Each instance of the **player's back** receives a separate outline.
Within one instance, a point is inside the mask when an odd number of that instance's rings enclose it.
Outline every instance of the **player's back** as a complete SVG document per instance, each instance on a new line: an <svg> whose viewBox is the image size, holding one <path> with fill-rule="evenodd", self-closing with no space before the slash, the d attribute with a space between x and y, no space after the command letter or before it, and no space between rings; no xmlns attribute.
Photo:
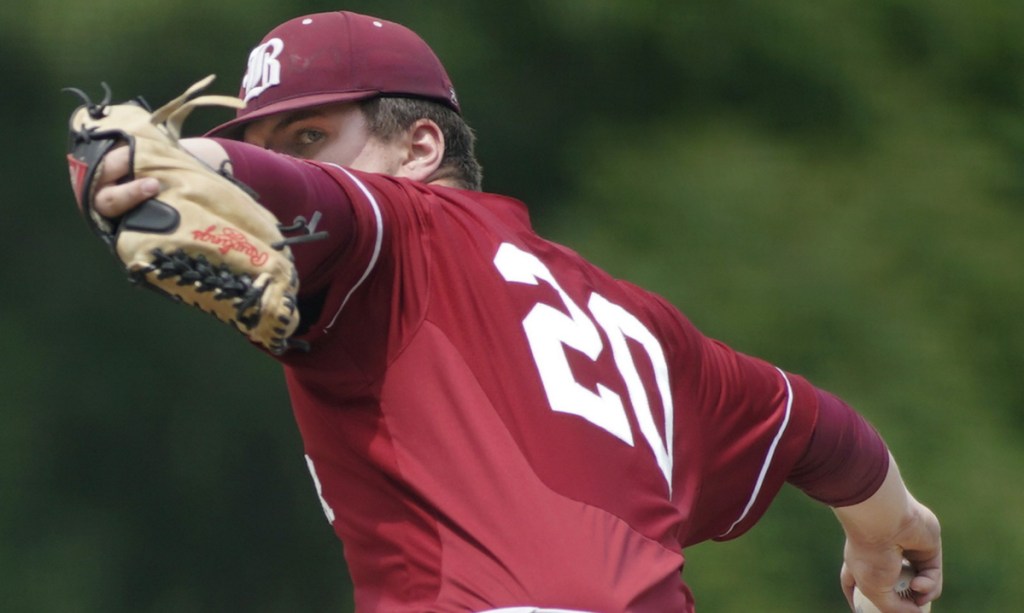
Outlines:
<svg viewBox="0 0 1024 613"><path fill-rule="evenodd" d="M658 322L652 298L586 264L573 252L537 238L520 203L494 196L420 186L376 177L364 177L383 231L372 273L352 292L329 332L309 356L297 358L288 370L296 413L335 528L343 539L360 609L462 611L514 605L536 605L598 611L685 611L690 597L678 578L683 560L675 534L683 517L671 501L694 493L673 491L673 392L660 333L677 322Z"/></svg>

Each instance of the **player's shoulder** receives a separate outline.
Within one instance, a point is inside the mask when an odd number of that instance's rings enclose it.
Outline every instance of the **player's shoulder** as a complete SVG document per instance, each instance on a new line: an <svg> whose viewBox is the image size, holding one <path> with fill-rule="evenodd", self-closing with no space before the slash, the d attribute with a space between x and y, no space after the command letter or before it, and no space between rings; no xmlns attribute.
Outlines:
<svg viewBox="0 0 1024 613"><path fill-rule="evenodd" d="M680 307L660 293L640 286L628 280L616 279L615 282L622 293L623 299L630 301L632 313L641 314L645 322L666 346L677 350L694 349L709 340L694 324Z"/></svg>
<svg viewBox="0 0 1024 613"><path fill-rule="evenodd" d="M378 173L367 172L327 162L304 160L308 164L321 169L324 173L342 186L350 196L359 195L368 198L378 199L399 196L406 192L402 187L404 180Z"/></svg>
<svg viewBox="0 0 1024 613"><path fill-rule="evenodd" d="M364 197L390 201L417 203L424 205L436 205L447 202L488 202L504 199L498 195L443 186L391 175L364 171L331 163L306 160L306 162L319 168L350 192L361 193Z"/></svg>

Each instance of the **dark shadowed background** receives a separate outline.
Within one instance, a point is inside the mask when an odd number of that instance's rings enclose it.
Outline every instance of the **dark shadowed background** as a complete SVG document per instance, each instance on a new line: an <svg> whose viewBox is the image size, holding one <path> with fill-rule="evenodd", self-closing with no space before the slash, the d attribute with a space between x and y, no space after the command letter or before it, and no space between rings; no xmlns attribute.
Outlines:
<svg viewBox="0 0 1024 613"><path fill-rule="evenodd" d="M913 491L944 520L946 593L936 612L1019 610L1024 593L1017 571L1024 566L1024 410L1024 3L1001 0L841 0L825 3L740 0L354 1L343 4L289 0L93 0L29 0L0 7L3 226L0 315L4 352L0 382L0 609L7 611L349 611L352 603L341 548L321 514L277 365L212 319L130 286L74 209L64 158L67 117L77 102L60 88L74 85L98 95L105 80L119 100L141 95L157 106L209 72L220 75L214 91L235 94L250 49L276 23L300 14L346 8L404 22L433 44L455 80L467 119L478 129L486 188L526 200L541 233L580 251L616 274L661 293L678 305L705 333L799 373L846 398L883 431ZM837 582L843 537L829 511L789 490L751 533L737 541L693 548L685 571L702 611L820 612L845 610ZM221 111L198 111L187 130L196 134L227 118Z"/></svg>

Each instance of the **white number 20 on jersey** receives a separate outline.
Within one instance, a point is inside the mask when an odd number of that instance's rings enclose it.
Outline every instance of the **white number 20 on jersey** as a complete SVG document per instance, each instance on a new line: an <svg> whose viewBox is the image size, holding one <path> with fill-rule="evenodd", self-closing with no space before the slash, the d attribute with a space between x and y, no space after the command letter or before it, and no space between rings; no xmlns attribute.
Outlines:
<svg viewBox="0 0 1024 613"><path fill-rule="evenodd" d="M509 243L503 243L494 258L495 266L507 282L531 285L546 283L558 294L566 311L541 303L536 304L522 322L551 410L576 415L605 430L630 446L634 445L633 434L620 396L601 383L597 385L596 392L581 385L572 372L565 349L569 346L596 361L605 348L598 326L607 336L615 363L624 381L631 405L641 432L647 442L666 481L671 496L673 407L666 362L660 343L641 321L624 309L595 292L587 300L589 315L566 294L547 266L535 256ZM656 426L647 393L627 343L627 339L633 340L645 350L653 366L656 385L664 412L664 439Z"/></svg>

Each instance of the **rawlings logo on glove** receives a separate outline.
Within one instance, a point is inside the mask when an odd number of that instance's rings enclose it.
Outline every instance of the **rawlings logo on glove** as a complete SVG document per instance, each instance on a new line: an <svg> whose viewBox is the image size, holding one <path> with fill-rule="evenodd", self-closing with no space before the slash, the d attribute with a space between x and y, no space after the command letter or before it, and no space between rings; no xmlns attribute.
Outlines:
<svg viewBox="0 0 1024 613"><path fill-rule="evenodd" d="M255 246L249 243L245 234L233 228L223 227L217 235L217 226L213 225L204 230L193 230L193 237L197 240L219 246L219 252L223 255L233 250L248 255L253 266L262 266L269 260L269 253L260 250Z"/></svg>
<svg viewBox="0 0 1024 613"><path fill-rule="evenodd" d="M102 103L94 105L82 91L72 89L85 101L71 116L68 160L71 182L79 208L93 231L107 244L125 268L130 280L214 315L276 355L301 344L290 339L300 321L296 303L298 276L288 244L323 236L313 233L317 218L308 223L303 218L283 231L304 230L303 235L286 239L277 219L256 201L250 190L224 172L213 170L179 146L181 126L192 109L203 104L239 108L245 104L232 96L195 96L214 79L211 75L153 113L140 99L111 106L109 88ZM107 219L94 210L95 182L105 155L119 144L126 144L130 149L131 178L153 177L160 181L161 192L118 219Z"/></svg>

